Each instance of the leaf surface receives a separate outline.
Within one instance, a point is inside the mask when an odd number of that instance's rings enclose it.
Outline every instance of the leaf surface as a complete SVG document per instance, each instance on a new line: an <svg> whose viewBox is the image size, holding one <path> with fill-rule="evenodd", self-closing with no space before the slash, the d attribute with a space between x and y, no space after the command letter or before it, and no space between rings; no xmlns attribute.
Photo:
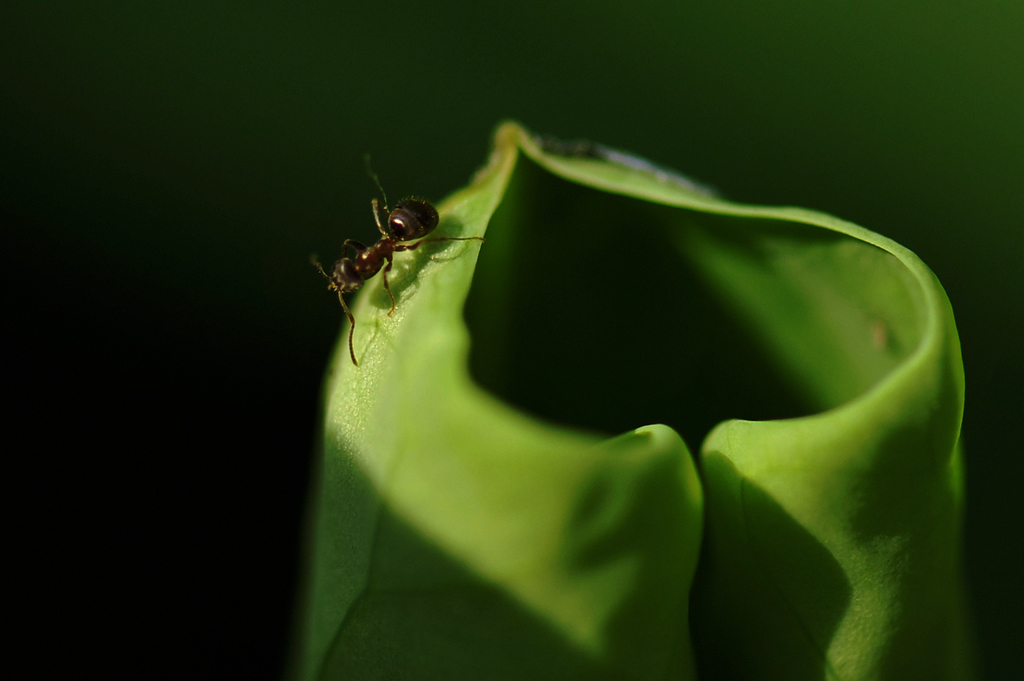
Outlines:
<svg viewBox="0 0 1024 681"><path fill-rule="evenodd" d="M351 364L344 339L336 351L327 380L322 468L313 498L310 574L298 678L500 679L505 678L646 678L693 673L687 625L687 592L696 566L702 521L700 488L692 458L678 434L663 426L646 427L610 440L534 421L474 386L467 372L468 335L461 314L480 244L470 241L428 244L397 261L389 281L399 304L394 316L379 280L370 281L354 306L357 367ZM492 161L467 188L440 204L439 236L483 235L516 163L518 132L508 127L499 133Z"/></svg>
<svg viewBox="0 0 1024 681"><path fill-rule="evenodd" d="M681 679L701 677L757 679L968 678L970 669L959 573L962 461L957 444L963 405L963 372L953 314L938 280L911 251L861 227L811 210L733 204L673 171L599 145L541 140L513 123L499 127L491 160L468 187L440 204L440 236L484 235L500 203L506 200L487 242L440 242L400 256L390 277L399 308L394 315L378 279L369 282L355 304L357 368L351 365L343 335L327 378L322 468L312 496L308 606L301 623L297 678L552 678ZM487 324L480 327L477 375L490 385L512 384L524 370L507 361L530 326L515 326L505 313L516 300L517 232L531 220L531 184L510 183L520 153L561 179L630 201L626 214L658 226L675 249L677 266L697 273L771 360L806 407L806 416L776 420L726 420L711 431L701 448L700 481L684 441L666 425L645 426L610 439L541 421L481 388L468 372L469 334L461 313L472 283L488 295ZM692 411L704 387L671 383L662 403L670 414ZM650 318L630 314L628 323L608 327L617 335L657 333ZM525 382L539 393L559 391L555 375ZM576 409L597 414L595 396L578 390ZM495 255L472 282L481 247ZM565 233L600 234L589 224L560 226ZM656 374L662 365L637 362L635 371ZM669 290L665 307L677 305L682 293ZM748 390L741 376L730 389Z"/></svg>

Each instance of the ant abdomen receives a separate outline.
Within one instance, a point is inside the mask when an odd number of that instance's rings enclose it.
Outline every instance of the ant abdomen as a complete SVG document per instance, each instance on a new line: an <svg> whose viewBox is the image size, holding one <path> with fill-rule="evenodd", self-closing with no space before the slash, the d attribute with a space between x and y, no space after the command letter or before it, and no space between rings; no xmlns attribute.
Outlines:
<svg viewBox="0 0 1024 681"><path fill-rule="evenodd" d="M388 223L392 235L399 241L407 241L420 238L432 232L438 226L439 218L437 211L429 202L419 199L409 198L400 202L390 214Z"/></svg>

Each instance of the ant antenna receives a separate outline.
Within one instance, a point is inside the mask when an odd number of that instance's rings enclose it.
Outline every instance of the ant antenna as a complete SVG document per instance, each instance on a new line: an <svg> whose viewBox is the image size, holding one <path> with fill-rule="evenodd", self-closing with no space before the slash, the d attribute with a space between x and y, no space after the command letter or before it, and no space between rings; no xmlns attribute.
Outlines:
<svg viewBox="0 0 1024 681"><path fill-rule="evenodd" d="M374 181L384 200L385 211L386 209L387 211L388 203L385 192L376 173L373 172L371 165L371 158L369 153L364 155L364 159L366 170L371 179Z"/></svg>
<svg viewBox="0 0 1024 681"><path fill-rule="evenodd" d="M329 274L328 276L319 261L318 255L315 253L310 254L310 260L311 264L315 266L326 279L330 280Z"/></svg>

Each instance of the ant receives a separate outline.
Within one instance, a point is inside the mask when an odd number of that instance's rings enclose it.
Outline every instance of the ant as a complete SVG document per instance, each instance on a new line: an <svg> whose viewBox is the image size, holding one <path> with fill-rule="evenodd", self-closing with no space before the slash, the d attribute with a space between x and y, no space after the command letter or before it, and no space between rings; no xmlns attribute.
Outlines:
<svg viewBox="0 0 1024 681"><path fill-rule="evenodd" d="M364 282L374 276L383 269L383 285L391 300L391 309L387 315L392 315L396 308L395 300L388 283L387 275L392 269L394 252L413 251L423 243L466 240L484 241L483 237L445 237L423 238L438 226L439 216L434 206L426 200L412 197L400 201L392 211L388 209L386 196L376 175L370 170L367 158L367 171L375 182L384 199L384 208L381 209L376 198L371 201L375 222L382 236L376 243L369 247L350 239L343 242L342 257L335 264L330 274L325 271L314 256L311 261L329 282L328 289L336 291L342 307L350 323L349 344L350 354L353 364L359 366L352 346L355 320L342 294L360 289ZM356 253L355 258L349 258L345 255L350 246Z"/></svg>

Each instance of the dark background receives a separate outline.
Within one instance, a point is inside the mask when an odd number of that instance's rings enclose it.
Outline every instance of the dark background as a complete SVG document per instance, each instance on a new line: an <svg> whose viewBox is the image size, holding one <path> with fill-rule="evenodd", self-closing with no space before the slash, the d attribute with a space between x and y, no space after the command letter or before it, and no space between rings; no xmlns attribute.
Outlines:
<svg viewBox="0 0 1024 681"><path fill-rule="evenodd" d="M1021 414L1024 218L1024 12L1019 2L882 2L635 2L458 3L108 2L5 4L0 16L2 281L12 320L6 327L11 465L29 464L18 476L8 525L20 541L27 638L45 642L49 653L32 659L39 671L64 663L138 677L277 678L284 653L297 564L301 507L316 424L320 378L342 315L307 260L313 250L332 261L343 238L373 239L368 200L375 192L361 165L366 151L392 197L414 193L437 200L462 185L485 158L493 125L510 116L543 133L597 140L681 169L741 201L816 207L890 236L918 253L942 280L957 315L967 375L964 433L968 465L966 564L986 678L1007 678L1019 662L1024 497L1017 417Z"/></svg>

